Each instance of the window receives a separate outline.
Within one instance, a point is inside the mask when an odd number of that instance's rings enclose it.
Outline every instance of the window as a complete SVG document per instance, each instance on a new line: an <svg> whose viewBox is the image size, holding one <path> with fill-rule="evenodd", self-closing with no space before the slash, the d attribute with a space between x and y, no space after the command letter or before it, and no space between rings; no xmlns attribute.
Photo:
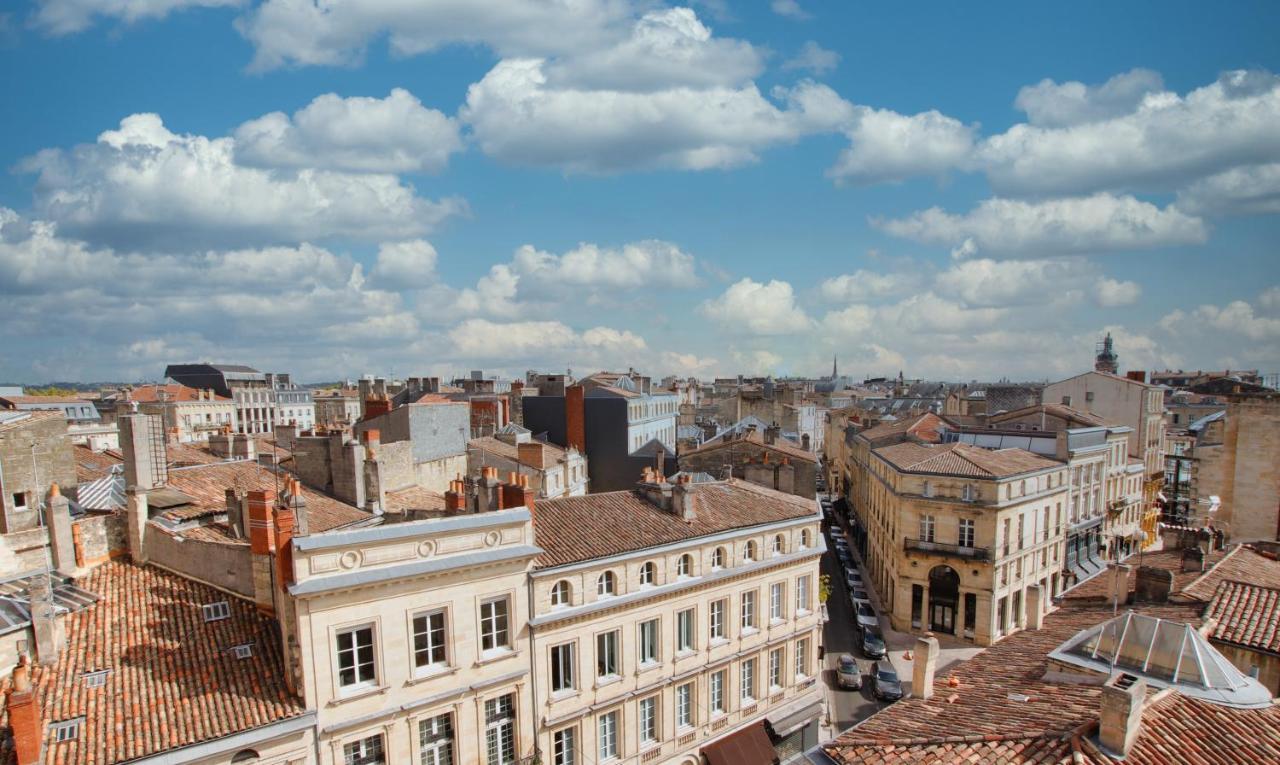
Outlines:
<svg viewBox="0 0 1280 765"><path fill-rule="evenodd" d="M725 551L723 547L718 547L713 551L711 566L713 571L723 569L725 562Z"/></svg>
<svg viewBox="0 0 1280 765"><path fill-rule="evenodd" d="M227 619L230 615L228 602L224 601L219 601L212 603L203 605L202 609L204 621L209 622Z"/></svg>
<svg viewBox="0 0 1280 765"><path fill-rule="evenodd" d="M1012 537L1011 524L1011 519L1006 518L1003 522L1003 554L1006 556L1010 554L1011 550Z"/></svg>
<svg viewBox="0 0 1280 765"><path fill-rule="evenodd" d="M553 740L553 765L577 765L576 728L565 728L554 733Z"/></svg>
<svg viewBox="0 0 1280 765"><path fill-rule="evenodd" d="M659 619L653 619L640 623L638 630L639 634L638 647L638 660L641 665L657 663L658 657Z"/></svg>
<svg viewBox="0 0 1280 765"><path fill-rule="evenodd" d="M654 744L658 739L657 702L656 695L640 700L638 705L639 729L639 738L641 745Z"/></svg>
<svg viewBox="0 0 1280 765"><path fill-rule="evenodd" d="M572 587L569 581L565 580L561 580L554 585L551 592L551 604L553 608L562 608L570 605L572 596Z"/></svg>
<svg viewBox="0 0 1280 765"><path fill-rule="evenodd" d="M84 673L83 677L86 688L99 688L105 686L110 670L101 670L97 671Z"/></svg>
<svg viewBox="0 0 1280 765"><path fill-rule="evenodd" d="M656 584L656 565L652 562L646 562L641 567L639 577L639 585L642 587L649 587Z"/></svg>
<svg viewBox="0 0 1280 765"><path fill-rule="evenodd" d="M722 599L712 602L710 606L709 629L710 638L713 640L725 639L725 621L726 601Z"/></svg>
<svg viewBox="0 0 1280 765"><path fill-rule="evenodd" d="M374 631L372 626L368 625L340 631L336 634L339 685L344 689L375 685L376 680L375 657L373 639Z"/></svg>
<svg viewBox="0 0 1280 765"><path fill-rule="evenodd" d="M780 582L776 582L771 585L770 590L770 617L773 622L781 621L785 618L784 607L784 600L785 592L784 583Z"/></svg>
<svg viewBox="0 0 1280 765"><path fill-rule="evenodd" d="M344 765L382 765L386 762L383 749L383 738L379 733L365 738L347 743L343 747Z"/></svg>
<svg viewBox="0 0 1280 765"><path fill-rule="evenodd" d="M785 553L785 539L782 534L778 534L773 538L772 549L772 554L776 556Z"/></svg>
<svg viewBox="0 0 1280 765"><path fill-rule="evenodd" d="M796 608L797 612L808 612L810 609L810 577L807 575L797 577L796 586Z"/></svg>
<svg viewBox="0 0 1280 765"><path fill-rule="evenodd" d="M757 557L756 543L753 541L748 541L743 548L742 559L745 562L755 561Z"/></svg>
<svg viewBox="0 0 1280 765"><path fill-rule="evenodd" d="M505 596L481 602L481 643L483 652L491 652L509 648L508 600Z"/></svg>
<svg viewBox="0 0 1280 765"><path fill-rule="evenodd" d="M756 591L748 591L741 594L740 625L743 631L756 628Z"/></svg>
<svg viewBox="0 0 1280 765"><path fill-rule="evenodd" d="M603 761L618 758L618 711L602 714L598 719L598 740L599 760Z"/></svg>
<svg viewBox="0 0 1280 765"><path fill-rule="evenodd" d="M512 765L516 762L515 749L515 720L513 695L506 695L485 701L486 746L487 765Z"/></svg>
<svg viewBox="0 0 1280 765"><path fill-rule="evenodd" d="M936 523L934 515L922 515L919 520L919 531L921 540L928 542L935 542L935 529Z"/></svg>
<svg viewBox="0 0 1280 765"><path fill-rule="evenodd" d="M454 735L451 715L444 714L419 721L420 765L453 765Z"/></svg>
<svg viewBox="0 0 1280 765"><path fill-rule="evenodd" d="M12 499L15 511L24 511L30 509L27 502L27 492L19 492L12 494Z"/></svg>
<svg viewBox="0 0 1280 765"><path fill-rule="evenodd" d="M771 689L778 689L783 687L783 671L784 651L781 647L770 652L769 657L769 684Z"/></svg>
<svg viewBox="0 0 1280 765"><path fill-rule="evenodd" d="M754 701L755 697L756 660L754 659L745 659L741 662L740 669L740 697L744 703Z"/></svg>
<svg viewBox="0 0 1280 765"><path fill-rule="evenodd" d="M963 501L974 501L975 497L974 492L974 488L972 484L967 484L963 487L962 496Z"/></svg>
<svg viewBox="0 0 1280 765"><path fill-rule="evenodd" d="M930 482L926 480L927 481L923 481L922 490L922 495L926 497L931 497L933 493L932 492L932 488Z"/></svg>
<svg viewBox="0 0 1280 765"><path fill-rule="evenodd" d="M606 571L599 576L597 582L597 593L599 597L613 596L616 590L614 573Z"/></svg>
<svg viewBox="0 0 1280 765"><path fill-rule="evenodd" d="M811 535L810 530L806 528L801 530L800 539L800 549L808 549L811 545Z"/></svg>
<svg viewBox="0 0 1280 765"><path fill-rule="evenodd" d="M252 657L252 643L248 643L232 646L230 650L234 657L239 660L244 660Z"/></svg>
<svg viewBox="0 0 1280 765"><path fill-rule="evenodd" d="M677 562L677 578L690 578L693 574L693 557L689 554L682 554Z"/></svg>
<svg viewBox="0 0 1280 765"><path fill-rule="evenodd" d="M973 547L975 536L975 522L970 519L960 519L959 525L958 545L962 547Z"/></svg>
<svg viewBox="0 0 1280 765"><path fill-rule="evenodd" d="M724 696L725 674L725 670L721 670L711 674L709 680L709 709L714 714L725 712L725 700Z"/></svg>
<svg viewBox="0 0 1280 765"><path fill-rule="evenodd" d="M81 717L76 719L62 721L54 723L50 726L55 734L55 742L61 742L78 739L81 723L85 718Z"/></svg>
<svg viewBox="0 0 1280 765"><path fill-rule="evenodd" d="M1020 551L1024 547L1025 521L1025 516L1020 514L1018 517L1017 542L1017 547Z"/></svg>
<svg viewBox="0 0 1280 765"><path fill-rule="evenodd" d="M447 665L446 650L446 636L445 613L442 609L417 615L413 619L414 665L416 669L439 668Z"/></svg>
<svg viewBox="0 0 1280 765"><path fill-rule="evenodd" d="M795 665L795 673L798 678L807 677L808 673L808 663L809 641L807 637L796 642Z"/></svg>
<svg viewBox="0 0 1280 765"><path fill-rule="evenodd" d="M597 677L604 678L618 675L618 633L616 630L597 635L596 642Z"/></svg>
<svg viewBox="0 0 1280 765"><path fill-rule="evenodd" d="M695 609L691 608L676 613L676 644L678 652L686 652L695 650L694 636Z"/></svg>
<svg viewBox="0 0 1280 765"><path fill-rule="evenodd" d="M560 645L552 646L550 650L551 689L553 693L572 690L576 687L575 680L575 643L566 643Z"/></svg>
<svg viewBox="0 0 1280 765"><path fill-rule="evenodd" d="M677 728L691 727L694 723L692 698L693 694L693 683L688 683L675 688L675 718Z"/></svg>

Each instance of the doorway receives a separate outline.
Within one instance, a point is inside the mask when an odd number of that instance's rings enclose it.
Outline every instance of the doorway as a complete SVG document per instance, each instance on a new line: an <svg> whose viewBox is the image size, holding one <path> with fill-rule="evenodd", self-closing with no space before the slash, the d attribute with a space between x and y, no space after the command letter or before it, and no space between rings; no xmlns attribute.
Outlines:
<svg viewBox="0 0 1280 765"><path fill-rule="evenodd" d="M929 610L931 631L955 635L955 616L958 604L960 577L954 569L945 565L939 565L929 572Z"/></svg>

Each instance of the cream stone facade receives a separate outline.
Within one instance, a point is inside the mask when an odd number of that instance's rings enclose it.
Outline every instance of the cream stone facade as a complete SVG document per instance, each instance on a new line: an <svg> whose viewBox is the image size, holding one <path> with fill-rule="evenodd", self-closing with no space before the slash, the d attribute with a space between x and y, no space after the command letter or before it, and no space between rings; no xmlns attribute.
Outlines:
<svg viewBox="0 0 1280 765"><path fill-rule="evenodd" d="M775 727L791 718L807 726L816 718L822 699L819 654L822 618L818 592L819 560L824 548L816 507L812 516L604 558L539 569L533 573L532 645L537 697L538 742L546 763L631 762L696 763L700 747L740 728L768 719ZM572 741L576 757L566 755L566 741ZM802 735L796 737L795 750L801 749Z"/></svg>
<svg viewBox="0 0 1280 765"><path fill-rule="evenodd" d="M534 729L530 722L531 686L526 575L536 553L529 509L519 508L294 538L294 583L289 588L294 604L303 696L308 707L318 712L319 763L371 762L401 763L436 762L424 756L424 749L449 754L453 763L522 763L532 754Z"/></svg>
<svg viewBox="0 0 1280 765"><path fill-rule="evenodd" d="M1272 541L1280 539L1280 461L1276 456L1280 451L1280 398L1260 398L1230 401L1224 417L1208 423L1198 432L1192 453L1191 506L1194 521L1223 527L1237 541L1265 540ZM1209 510L1216 496L1220 509L1211 515Z"/></svg>
<svg viewBox="0 0 1280 765"><path fill-rule="evenodd" d="M1128 436L1128 455L1142 463L1143 471L1141 528L1145 535L1145 547L1153 544L1157 537L1156 528L1159 518L1159 497L1164 481L1165 425L1163 392L1160 387L1102 372L1092 371L1048 385L1043 389L1042 400L1047 404L1061 404L1101 417L1110 425L1126 426L1132 429Z"/></svg>
<svg viewBox="0 0 1280 765"><path fill-rule="evenodd" d="M931 445L906 443L866 450L866 470L853 477L858 518L866 530L865 571L877 587L895 630L945 632L986 646L1038 619L1049 609L1050 596L1060 589L1068 490L1066 465L1013 448L993 452L963 444Z"/></svg>

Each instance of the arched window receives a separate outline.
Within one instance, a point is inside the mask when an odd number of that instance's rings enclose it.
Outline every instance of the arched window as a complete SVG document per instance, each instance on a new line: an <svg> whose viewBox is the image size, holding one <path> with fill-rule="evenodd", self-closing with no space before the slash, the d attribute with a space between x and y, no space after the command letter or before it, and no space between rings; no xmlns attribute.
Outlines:
<svg viewBox="0 0 1280 765"><path fill-rule="evenodd" d="M651 561L643 564L640 570L639 577L639 585L642 587L653 586L656 582L656 565Z"/></svg>
<svg viewBox="0 0 1280 765"><path fill-rule="evenodd" d="M614 595L616 591L614 574L609 571L605 571L599 577L597 583L597 594L600 596L610 596Z"/></svg>
<svg viewBox="0 0 1280 765"><path fill-rule="evenodd" d="M236 753L231 760L232 765L237 765L240 763L247 763L259 761L260 756L255 750L249 749L245 749Z"/></svg>
<svg viewBox="0 0 1280 765"><path fill-rule="evenodd" d="M693 557L687 553L679 557L677 564L677 576L680 578L687 578L693 576Z"/></svg>
<svg viewBox="0 0 1280 765"><path fill-rule="evenodd" d="M785 538L783 534L778 534L773 538L772 549L772 554L776 556L785 553Z"/></svg>
<svg viewBox="0 0 1280 765"><path fill-rule="evenodd" d="M723 547L717 547L713 553L711 565L713 570L718 570L723 568L725 564L725 551Z"/></svg>
<svg viewBox="0 0 1280 765"><path fill-rule="evenodd" d="M753 541L748 541L744 547L742 557L744 562L749 562L757 560L757 554L756 543Z"/></svg>
<svg viewBox="0 0 1280 765"><path fill-rule="evenodd" d="M810 530L806 528L801 530L800 541L800 549L808 549L811 545L811 541Z"/></svg>
<svg viewBox="0 0 1280 765"><path fill-rule="evenodd" d="M561 580L554 585L551 594L551 604L553 608L568 607L571 603L571 599L572 589L569 580Z"/></svg>

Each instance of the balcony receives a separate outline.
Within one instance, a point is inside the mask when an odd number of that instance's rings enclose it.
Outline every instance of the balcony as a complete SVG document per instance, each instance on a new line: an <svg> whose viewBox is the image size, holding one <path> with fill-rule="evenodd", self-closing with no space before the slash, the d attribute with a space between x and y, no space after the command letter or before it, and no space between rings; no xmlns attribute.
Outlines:
<svg viewBox="0 0 1280 765"><path fill-rule="evenodd" d="M990 548L981 547L969 547L960 545L906 538L904 544L906 552L916 551L977 561L990 561L992 557Z"/></svg>

